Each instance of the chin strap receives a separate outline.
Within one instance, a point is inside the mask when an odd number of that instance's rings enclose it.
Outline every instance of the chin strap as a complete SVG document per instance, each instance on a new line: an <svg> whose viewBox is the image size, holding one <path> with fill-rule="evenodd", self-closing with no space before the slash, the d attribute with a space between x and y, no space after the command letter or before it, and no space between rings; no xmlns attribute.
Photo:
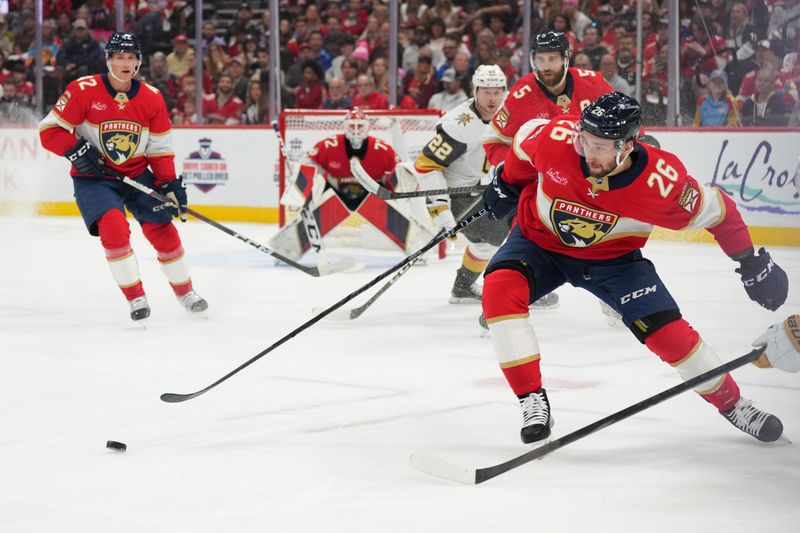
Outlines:
<svg viewBox="0 0 800 533"><path fill-rule="evenodd" d="M133 74L129 79L125 80L118 77L114 74L109 61L107 59L106 64L108 70L108 74L117 81L121 83L127 83L133 80L137 74L140 68L141 64L141 60L138 61L136 65L135 70Z"/></svg>

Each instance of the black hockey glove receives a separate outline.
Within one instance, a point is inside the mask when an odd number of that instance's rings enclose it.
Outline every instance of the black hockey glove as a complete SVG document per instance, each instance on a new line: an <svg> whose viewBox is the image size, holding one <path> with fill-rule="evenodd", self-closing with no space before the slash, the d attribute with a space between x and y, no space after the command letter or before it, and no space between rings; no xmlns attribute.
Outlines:
<svg viewBox="0 0 800 533"><path fill-rule="evenodd" d="M79 138L77 143L71 148L66 151L64 155L71 163L80 175L89 175L101 177L104 175L103 168L103 157L99 151L85 139Z"/></svg>
<svg viewBox="0 0 800 533"><path fill-rule="evenodd" d="M770 254L763 247L758 250L758 255L754 254L738 260L741 266L735 270L741 276L741 280L750 299L767 309L773 311L777 310L786 300L788 291L788 278L786 272L772 261Z"/></svg>
<svg viewBox="0 0 800 533"><path fill-rule="evenodd" d="M174 179L164 184L159 187L160 192L172 201L177 208L173 213L173 216L178 216L183 223L187 220L188 204L186 188L181 175Z"/></svg>
<svg viewBox="0 0 800 533"><path fill-rule="evenodd" d="M496 220L501 220L513 215L516 211L520 193L518 188L505 182L501 178L504 164L502 163L496 167L491 183L484 190L483 197L484 207L489 211L489 215Z"/></svg>

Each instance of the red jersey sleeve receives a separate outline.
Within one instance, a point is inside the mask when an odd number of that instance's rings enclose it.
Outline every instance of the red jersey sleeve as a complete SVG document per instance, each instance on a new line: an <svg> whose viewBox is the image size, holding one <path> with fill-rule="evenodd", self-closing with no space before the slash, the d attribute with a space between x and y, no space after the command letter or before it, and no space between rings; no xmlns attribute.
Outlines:
<svg viewBox="0 0 800 533"><path fill-rule="evenodd" d="M85 104L82 96L83 92L78 85L83 78L80 78L71 82L60 96L52 110L42 120L39 125L40 140L44 148L62 157L66 151L77 143L77 139L74 130L84 121L85 113Z"/></svg>
<svg viewBox="0 0 800 533"><path fill-rule="evenodd" d="M530 111L525 104L531 104L531 95L534 91L535 82L532 73L519 79L510 89L502 106L495 114L491 120L489 133L483 138L483 146L490 164L496 166L507 158L510 146L515 134L530 115Z"/></svg>
<svg viewBox="0 0 800 533"><path fill-rule="evenodd" d="M705 229L713 235L724 252L731 257L752 247L752 241L747 228L734 202L722 191L716 188L700 185L687 171L676 155L646 146L649 158L647 166L639 177L641 188L648 190L640 193L640 219L668 229L679 230Z"/></svg>

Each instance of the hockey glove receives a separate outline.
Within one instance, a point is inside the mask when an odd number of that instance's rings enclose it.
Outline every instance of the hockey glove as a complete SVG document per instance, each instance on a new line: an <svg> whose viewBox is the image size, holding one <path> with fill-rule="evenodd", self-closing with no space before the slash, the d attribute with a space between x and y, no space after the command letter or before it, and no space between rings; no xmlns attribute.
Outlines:
<svg viewBox="0 0 800 533"><path fill-rule="evenodd" d="M103 157L97 148L96 148L83 138L79 138L77 143L71 148L66 151L64 155L71 163L80 175L88 175L101 177L104 175L103 168Z"/></svg>
<svg viewBox="0 0 800 533"><path fill-rule="evenodd" d="M187 220L188 204L186 188L181 175L164 184L159 187L160 192L166 196L174 205L177 209L173 214L173 216L178 216L183 223Z"/></svg>
<svg viewBox="0 0 800 533"><path fill-rule="evenodd" d="M448 205L446 200L443 201L445 202L433 200L432 202L430 198L426 201L427 205L427 208L433 222L438 229L449 230L456 226L456 221L451 210ZM454 240L458 238L457 234L454 234L447 239Z"/></svg>
<svg viewBox="0 0 800 533"><path fill-rule="evenodd" d="M792 315L782 323L774 324L762 335L752 342L754 347L763 347L763 354L753 363L762 368L768 368L773 367L788 372L797 373L800 369L800 315Z"/></svg>
<svg viewBox="0 0 800 533"><path fill-rule="evenodd" d="M741 280L750 299L767 309L773 311L777 310L786 300L788 291L788 277L784 270L772 261L770 254L763 247L759 249L758 255L754 254L739 260L741 266L735 270L741 276Z"/></svg>
<svg viewBox="0 0 800 533"><path fill-rule="evenodd" d="M496 220L500 220L513 216L517 209L520 192L518 188L505 182L501 178L504 166L501 162L496 168L491 181L484 191L483 195L484 207L489 211L489 215Z"/></svg>

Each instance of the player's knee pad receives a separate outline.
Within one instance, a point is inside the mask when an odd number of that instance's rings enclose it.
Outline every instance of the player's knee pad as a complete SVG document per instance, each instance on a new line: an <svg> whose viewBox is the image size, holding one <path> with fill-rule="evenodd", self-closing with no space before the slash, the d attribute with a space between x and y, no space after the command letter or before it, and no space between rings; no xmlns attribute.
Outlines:
<svg viewBox="0 0 800 533"><path fill-rule="evenodd" d="M666 324L646 338L645 343L649 349L677 370L684 381L691 379L718 366L723 363L719 357L700 337L690 324L681 318ZM714 392L725 380L724 374L695 387L696 391L702 394L708 394Z"/></svg>
<svg viewBox="0 0 800 533"><path fill-rule="evenodd" d="M661 311L636 320L629 326L630 329L634 335L641 343L646 344L647 338L658 331L665 326L674 322L682 319L682 315L678 309L668 309L670 310Z"/></svg>
<svg viewBox="0 0 800 533"><path fill-rule="evenodd" d="M102 215L97 222L99 237L108 257L113 258L120 254L127 254L130 250L130 228L127 220L124 214L117 209L111 209Z"/></svg>
<svg viewBox="0 0 800 533"><path fill-rule="evenodd" d="M484 273L484 284L486 278L493 272L503 270L509 270L517 272L523 276L527 283L528 291L528 305L533 302L534 290L534 274L530 267L526 264L520 261L509 260L507 261L501 261L490 264L486 269Z"/></svg>
<svg viewBox="0 0 800 533"><path fill-rule="evenodd" d="M148 222L143 222L142 227L143 233L159 254L160 259L162 254L170 254L181 248L181 241L176 227L170 222L159 224Z"/></svg>
<svg viewBox="0 0 800 533"><path fill-rule="evenodd" d="M527 317L530 294L530 289L527 278L517 270L507 269L499 269L488 274L484 279L482 302L485 318L490 325L495 321L513 317Z"/></svg>

